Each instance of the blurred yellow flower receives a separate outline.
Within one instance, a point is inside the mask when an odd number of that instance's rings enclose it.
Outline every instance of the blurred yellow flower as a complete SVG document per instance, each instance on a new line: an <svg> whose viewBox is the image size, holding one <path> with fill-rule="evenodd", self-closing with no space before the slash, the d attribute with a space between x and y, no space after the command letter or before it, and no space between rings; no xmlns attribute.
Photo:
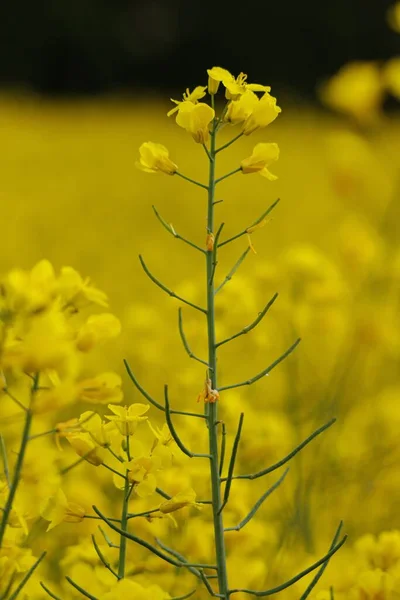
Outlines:
<svg viewBox="0 0 400 600"><path fill-rule="evenodd" d="M123 397L121 377L117 374L112 372L106 372L89 379L86 379L77 383L77 395L81 400L92 403L105 403L109 402L118 403L122 401Z"/></svg>
<svg viewBox="0 0 400 600"><path fill-rule="evenodd" d="M396 98L400 101L400 57L394 57L385 63L383 70L383 80L386 87L389 92Z"/></svg>
<svg viewBox="0 0 400 600"><path fill-rule="evenodd" d="M351 62L342 67L337 74L320 87L320 95L321 99L325 104L333 109L348 115L363 123L367 123L375 121L379 115L383 96L383 92L382 77L378 65L374 62Z"/></svg>
<svg viewBox="0 0 400 600"><path fill-rule="evenodd" d="M179 510L185 507L194 507L198 509L202 509L202 505L196 502L196 492L192 488L189 489L178 493L170 499L160 504L159 509L160 513L167 514Z"/></svg>
<svg viewBox="0 0 400 600"><path fill-rule="evenodd" d="M62 522L79 523L85 518L85 510L80 506L78 504L69 502L66 497L64 492L59 488L56 493L45 501L41 509L41 515L45 520L50 521L46 531L49 531L58 525Z"/></svg>
<svg viewBox="0 0 400 600"><path fill-rule="evenodd" d="M121 325L119 320L112 313L103 313L101 314L93 315L89 316L85 324L81 328L78 333L76 343L77 349L83 352L88 352L96 345L99 343L118 336L121 330Z"/></svg>
<svg viewBox="0 0 400 600"><path fill-rule="evenodd" d="M202 103L193 104L192 102L186 101L180 104L178 113L176 117L176 123L192 135L195 142L205 144L209 138L209 125L215 116L215 112L208 104Z"/></svg>
<svg viewBox="0 0 400 600"><path fill-rule="evenodd" d="M279 159L279 146L275 143L259 143L254 148L250 157L242 160L241 165L242 172L245 174L258 173L272 181L278 178L268 170L268 166Z"/></svg>
<svg viewBox="0 0 400 600"><path fill-rule="evenodd" d="M78 455L94 466L101 466L104 462L106 449L94 441L92 436L89 432L69 431L66 429L63 433L63 437L65 437Z"/></svg>
<svg viewBox="0 0 400 600"><path fill-rule="evenodd" d="M167 600L171 598L170 595L165 592L157 585L152 585L147 588L145 588L135 581L124 578L114 584L110 590L104 594L100 596L100 600L125 600L128 598L132 600Z"/></svg>
<svg viewBox="0 0 400 600"><path fill-rule="evenodd" d="M396 33L400 33L400 2L396 2L390 7L389 8L387 12L387 20L389 25Z"/></svg>
<svg viewBox="0 0 400 600"><path fill-rule="evenodd" d="M145 142L139 147L140 160L135 163L136 167L146 172L155 172L159 171L172 176L178 169L177 165L170 160L169 156L169 152L167 148L161 144L152 142Z"/></svg>
<svg viewBox="0 0 400 600"><path fill-rule="evenodd" d="M140 456L142 457L135 458L125 464L126 469L128 470L128 478L130 483L134 484L134 490L137 495L142 498L148 497L154 493L157 485L157 482L154 473L162 468L161 460L157 457L149 456Z"/></svg>
<svg viewBox="0 0 400 600"><path fill-rule="evenodd" d="M57 281L57 289L64 302L64 307L71 306L77 309L84 307L88 304L92 303L107 308L108 304L107 297L105 293L92 286L89 277L83 279L77 271L71 267L67 266L61 268L60 275Z"/></svg>

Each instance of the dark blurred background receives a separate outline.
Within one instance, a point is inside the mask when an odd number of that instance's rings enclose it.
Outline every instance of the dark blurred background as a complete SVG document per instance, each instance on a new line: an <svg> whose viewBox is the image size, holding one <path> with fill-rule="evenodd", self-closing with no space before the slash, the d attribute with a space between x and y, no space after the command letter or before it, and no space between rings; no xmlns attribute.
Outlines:
<svg viewBox="0 0 400 600"><path fill-rule="evenodd" d="M386 14L391 0L255 0L251 1L185 0L2 0L0 10L0 87L27 90L45 94L64 95L133 92L173 92L205 82L205 68L220 64L236 73L242 70L248 72L251 80L270 84L298 97L313 98L316 82L334 73L341 65L350 60L384 59L400 53L400 37L387 27Z"/></svg>

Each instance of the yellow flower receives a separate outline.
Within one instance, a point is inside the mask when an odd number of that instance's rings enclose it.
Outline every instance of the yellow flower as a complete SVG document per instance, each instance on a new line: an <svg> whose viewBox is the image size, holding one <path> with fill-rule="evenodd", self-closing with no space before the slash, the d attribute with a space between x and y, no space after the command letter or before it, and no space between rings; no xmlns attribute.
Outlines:
<svg viewBox="0 0 400 600"><path fill-rule="evenodd" d="M276 103L276 99L268 93L265 93L257 102L249 116L247 117L243 127L243 131L244 135L248 135L252 133L257 129L265 127L274 121L282 110Z"/></svg>
<svg viewBox="0 0 400 600"><path fill-rule="evenodd" d="M215 112L209 105L202 103L193 104L192 102L187 101L182 103L181 103L176 119L176 123L190 133L196 143L207 143L209 136L209 125L215 116Z"/></svg>
<svg viewBox="0 0 400 600"><path fill-rule="evenodd" d="M125 600L128 598L134 600L166 600L170 599L170 595L162 590L158 585L151 585L150 587L146 588L134 581L125 578L116 582L108 592L100 596L100 600Z"/></svg>
<svg viewBox="0 0 400 600"><path fill-rule="evenodd" d="M77 394L80 400L92 403L106 403L111 401L114 403L118 403L122 401L123 397L123 393L121 389L121 377L115 373L111 372L106 372L89 379L86 379L77 383Z"/></svg>
<svg viewBox="0 0 400 600"><path fill-rule="evenodd" d="M162 468L161 460L157 457L141 456L142 457L135 458L125 464L126 468L128 471L128 478L130 482L134 484L134 490L137 495L142 498L148 497L154 493L157 485L156 477L155 477L154 473Z"/></svg>
<svg viewBox="0 0 400 600"><path fill-rule="evenodd" d="M226 89L226 95L227 99L236 99L247 91L250 90L254 92L269 92L271 88L260 84L247 84L247 75L241 72L236 79L229 71L220 67L214 67L211 69L207 70L209 77L208 88L210 94L214 94L217 92L220 82L222 82Z"/></svg>
<svg viewBox="0 0 400 600"><path fill-rule="evenodd" d="M189 489L178 493L170 499L160 504L159 509L160 513L166 514L177 511L185 507L194 507L200 509L202 508L202 505L196 502L196 492L192 488Z"/></svg>
<svg viewBox="0 0 400 600"><path fill-rule="evenodd" d="M378 65L373 62L352 62L341 68L337 74L321 87L320 94L322 101L328 106L340 112L348 115L362 122L369 122L374 120L378 117L383 94L382 78Z"/></svg>
<svg viewBox="0 0 400 600"><path fill-rule="evenodd" d="M170 100L177 105L167 113L167 116L170 116L181 109L182 105L186 102L189 102L196 105L198 101L206 95L206 86L197 86L191 93L187 87L185 94L184 92L182 101L178 101L173 99Z"/></svg>
<svg viewBox="0 0 400 600"><path fill-rule="evenodd" d="M75 503L68 502L67 498L62 490L58 489L55 495L47 499L41 509L41 515L45 520L50 521L47 531L51 530L62 522L79 523L85 518L85 511L82 507Z"/></svg>
<svg viewBox="0 0 400 600"><path fill-rule="evenodd" d="M72 306L75 308L82 308L88 304L93 303L106 308L108 307L107 297L105 293L92 286L89 278L83 279L77 271L71 267L67 266L61 269L60 275L57 281L57 289L64 302L64 306Z"/></svg>
<svg viewBox="0 0 400 600"><path fill-rule="evenodd" d="M92 435L88 432L73 432L75 431L68 432L66 429L63 434L77 454L91 464L98 467L104 463L105 449L97 444L93 439Z"/></svg>
<svg viewBox="0 0 400 600"><path fill-rule="evenodd" d="M256 173L257 172L271 181L276 180L277 176L273 175L268 169L269 165L278 160L279 156L279 146L275 143L259 143L254 148L251 156L241 161L241 169L244 174Z"/></svg>
<svg viewBox="0 0 400 600"><path fill-rule="evenodd" d="M400 57L395 57L386 62L383 71L383 80L389 92L400 101Z"/></svg>
<svg viewBox="0 0 400 600"><path fill-rule="evenodd" d="M115 415L105 415L106 418L115 423L120 432L124 436L132 436L136 430L139 423L147 420L148 416L142 416L150 409L149 405L136 403L123 407L110 404L107 406Z"/></svg>
<svg viewBox="0 0 400 600"><path fill-rule="evenodd" d="M89 351L98 343L110 339L119 335L121 330L121 325L119 320L111 313L102 313L104 314L91 315L87 320L78 333L76 344L78 350L85 352Z"/></svg>
<svg viewBox="0 0 400 600"><path fill-rule="evenodd" d="M167 148L161 144L152 142L145 142L139 147L140 160L135 163L136 167L146 172L155 172L160 171L169 175L173 175L178 170L178 166L174 163L173 163L169 157L169 152Z"/></svg>
<svg viewBox="0 0 400 600"><path fill-rule="evenodd" d="M218 67L213 67L212 69L208 69L207 72L209 77L208 82L208 91L210 95L214 95L217 93L219 86L222 81L229 81L234 79L230 72L224 68Z"/></svg>
<svg viewBox="0 0 400 600"><path fill-rule="evenodd" d="M250 116L254 109L257 105L259 101L258 97L252 90L247 90L244 94L240 95L237 100L233 100L228 104L228 108L226 113L225 120L231 124L235 124L243 122Z"/></svg>
<svg viewBox="0 0 400 600"><path fill-rule="evenodd" d="M387 20L389 25L396 33L400 33L400 2L397 2L389 8L387 14Z"/></svg>

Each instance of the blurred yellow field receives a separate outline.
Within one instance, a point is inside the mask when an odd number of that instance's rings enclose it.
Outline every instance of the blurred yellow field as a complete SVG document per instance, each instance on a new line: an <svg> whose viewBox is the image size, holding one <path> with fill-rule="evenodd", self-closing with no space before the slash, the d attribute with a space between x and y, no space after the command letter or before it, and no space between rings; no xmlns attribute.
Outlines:
<svg viewBox="0 0 400 600"><path fill-rule="evenodd" d="M227 457L231 449L240 412L246 413L235 473L254 473L280 460L311 433L335 417L338 421L294 458L285 480L243 530L226 534L231 588L271 588L290 578L327 552L340 519L350 539L332 560L311 598L328 600L333 585L336 599L385 600L400 594L399 457L400 399L399 361L400 357L400 248L398 244L400 121L392 115L365 129L324 113L289 104L271 126L239 140L219 156L217 177L237 168L258 142L277 142L281 157L271 168L278 181L237 173L217 187L216 223L225 222L221 240L249 227L277 198L281 199L262 227L251 232L252 251L216 299L217 339L226 339L252 322L277 291L279 295L263 321L250 333L221 348L218 361L222 387L254 376L281 355L299 336L303 339L294 353L256 384L222 392L218 404L227 429ZM206 192L179 178L157 173L148 175L135 168L140 144L147 141L163 143L183 174L207 184L207 160L202 147L166 116L171 104L154 99L145 102L117 99L51 102L37 97L10 97L0 99L2 236L0 269L3 274L17 267L28 270L47 258L57 271L70 265L108 295L111 312L122 322L121 334L84 357L80 379L111 371L122 377L123 405L146 402L126 375L122 360L126 358L142 386L162 404L164 384L168 383L172 408L191 412L203 409L196 399L204 386L205 366L188 358L179 335L178 302L155 287L144 274L137 255L142 254L151 272L177 294L204 306L205 273L203 257L164 230L152 211L153 204L174 230L204 248L206 241ZM68 499L93 516L92 504L113 517L118 513L121 495L110 472L84 461L61 477L60 471L78 459L74 450L61 438L61 454L53 435L32 440L23 472L25 490L20 491L20 515L12 527L30 530L25 546L31 548L36 558L44 548L49 554L25 587L30 598L48 598L38 582L42 581L62 600L83 596L65 581L66 574L96 598L112 600L123 597L109 593L112 577L97 557L89 536L95 532L110 563L116 558L98 533L97 521L62 522L45 534L48 523L36 509L61 486ZM168 519L134 519L133 531L148 541L157 537L195 562L213 563L211 514L206 503L200 511L190 501L176 516L176 526ZM155 590L133 596L144 600L179 597L197 586L195 578L128 541L127 570L139 586L159 585L169 596ZM161 473L158 485L172 496L192 487L200 500L210 496L207 464L177 453L172 467ZM228 528L241 521L264 491L282 476L282 471L254 480L234 480L225 518ZM0 427L12 462L18 447L22 419L6 392L1 399ZM79 404L61 403L58 413L44 411L34 420L33 436L94 408L82 395ZM206 358L207 332L204 316L183 305L184 328L193 353ZM206 452L206 428L198 420L176 415L174 422L184 441L197 452ZM221 283L250 242L247 235L221 249L216 280ZM137 514L160 502L155 492L151 499L132 495L130 509ZM280 594L283 599L301 598L311 575ZM7 558L0 553L0 598L8 583ZM151 406L148 416L155 427L164 424L161 412ZM227 124L221 133L221 143L227 142L237 131ZM199 586L192 598L210 597ZM143 427L143 444L149 443L151 432ZM104 401L98 412L110 415ZM241 591L233 596L239 600L249 597Z"/></svg>

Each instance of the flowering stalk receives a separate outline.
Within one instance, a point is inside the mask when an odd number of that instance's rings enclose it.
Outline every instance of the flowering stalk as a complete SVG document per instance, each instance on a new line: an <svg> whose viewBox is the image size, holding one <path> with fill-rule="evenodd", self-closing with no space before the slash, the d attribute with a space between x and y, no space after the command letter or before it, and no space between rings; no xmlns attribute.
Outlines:
<svg viewBox="0 0 400 600"><path fill-rule="evenodd" d="M212 402L205 405L207 410L209 443L211 484L216 558L219 591L223 598L228 598L228 585L224 534L223 515L220 510L221 506L218 441L218 402ZM216 254L211 247L207 252L206 257L207 315L209 375L212 389L217 389L217 348L215 330L215 296L213 270L216 259ZM214 231L215 168L216 158L216 122L215 120L210 134L208 203L207 226L207 234L212 235ZM214 96L210 96L213 101Z"/></svg>
<svg viewBox="0 0 400 600"><path fill-rule="evenodd" d="M23 465L31 428L33 414L31 406L39 385L39 374L37 373L33 378L33 382L30 397L30 404L25 413L25 422L21 440L20 448L15 467L12 481L4 508L0 525L0 548L1 548L13 503L21 477L21 473Z"/></svg>

